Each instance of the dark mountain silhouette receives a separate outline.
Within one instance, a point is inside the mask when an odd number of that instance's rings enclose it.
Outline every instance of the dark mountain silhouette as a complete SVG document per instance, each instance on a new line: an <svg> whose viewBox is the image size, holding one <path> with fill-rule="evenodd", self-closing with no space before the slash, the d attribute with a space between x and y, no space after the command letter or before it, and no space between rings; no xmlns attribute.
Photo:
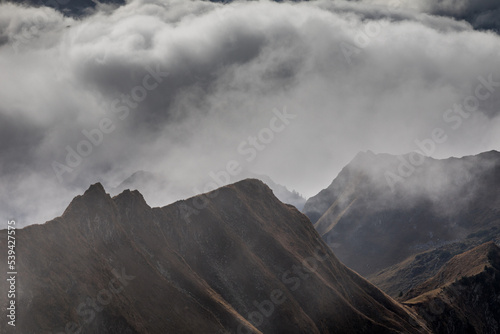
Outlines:
<svg viewBox="0 0 500 334"><path fill-rule="evenodd" d="M405 274L407 280L401 284L407 288L423 281L435 272L454 255L475 246L486 237L497 241L500 234L497 228L500 223L500 153L492 151L473 156L438 160L414 154L399 156L384 154L360 153L343 169L329 187L307 201L304 211L314 224L320 234L344 264L365 276L372 277L381 271L399 264L399 268L391 268L392 272L402 272L396 281L401 282ZM411 259L421 253L435 260L432 266L426 265L417 269L418 258ZM442 249L442 253L429 254L425 252L437 250L449 244L450 249ZM407 282L421 273L425 274L416 282ZM385 275L377 284L383 283L390 275ZM409 268L416 271L412 274L403 271ZM394 287L394 281L386 284Z"/></svg>
<svg viewBox="0 0 500 334"><path fill-rule="evenodd" d="M17 322L14 330L6 324L8 319L3 315L0 322L1 333L158 333L428 333L413 311L399 304L339 262L317 233L309 220L294 207L281 203L267 186L258 180L247 180L161 208L150 208L139 192L126 190L112 199L99 184L92 185L82 196L75 197L62 216L41 225L34 225L18 230L16 236L17 276ZM0 248L6 249L6 230L0 232ZM0 280L0 291L6 291L8 281ZM1 261L0 270L7 273L6 262ZM0 306L6 312L6 298Z"/></svg>

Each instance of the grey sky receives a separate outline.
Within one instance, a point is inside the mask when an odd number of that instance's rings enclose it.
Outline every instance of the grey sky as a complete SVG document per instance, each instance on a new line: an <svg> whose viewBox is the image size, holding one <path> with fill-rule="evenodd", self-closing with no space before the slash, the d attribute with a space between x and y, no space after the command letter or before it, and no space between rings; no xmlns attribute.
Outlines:
<svg viewBox="0 0 500 334"><path fill-rule="evenodd" d="M228 162L235 160L247 169L270 176L276 181L309 197L326 187L343 167L361 150L399 154L417 150L416 142L431 138L433 129L440 127L448 138L436 147L433 157L461 156L499 148L500 72L499 60L500 38L493 32L477 30L468 22L438 15L452 7L430 8L427 1L415 2L419 6L388 6L380 1L342 2L318 1L291 4L262 1L240 2L225 5L199 1L165 1L141 0L116 8L101 5L93 15L77 20L46 8L25 8L9 4L0 4L0 195L2 212L27 224L43 222L60 214L72 198L97 180L112 188L137 170L146 170L162 176L170 186L161 197L147 200L154 205L164 204L193 194L211 179L209 173L226 169ZM483 79L494 83L478 90L483 98L466 117L452 121L454 105L471 102ZM67 164L68 147L91 152L72 167ZM80 143L92 141L81 132L94 133L99 128L103 137L96 135L90 148ZM462 14L477 12L471 2L465 1ZM288 119L273 121L277 114L293 115ZM254 148L249 135L259 140ZM53 162L61 168L57 177Z"/></svg>

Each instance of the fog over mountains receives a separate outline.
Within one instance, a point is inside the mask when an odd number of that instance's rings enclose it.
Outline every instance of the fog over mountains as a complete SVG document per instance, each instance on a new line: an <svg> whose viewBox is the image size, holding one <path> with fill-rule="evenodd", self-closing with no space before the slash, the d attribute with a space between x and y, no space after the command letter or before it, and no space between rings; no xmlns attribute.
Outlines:
<svg viewBox="0 0 500 334"><path fill-rule="evenodd" d="M437 158L470 155L499 148L499 37L495 32L478 29L466 21L431 14L461 7L461 15L490 10L489 1L446 1L434 9L432 2L411 2L418 5L384 6L382 2L317 1L282 3L266 1L238 1L224 4L204 1L169 1L135 0L117 7L102 4L84 15L66 17L63 10L22 6L8 1L0 4L0 154L1 210L9 217L15 217L24 225L45 221L57 215L69 204L68 199L80 194L92 183L101 182L111 189L137 171L145 170L182 183L191 193L168 193L161 205L196 194L195 187L202 191L211 180L209 174L226 170L229 162L235 161L244 168L270 177L277 183L294 189L307 198L324 188L360 150L404 154L419 149L417 143L432 138L434 129L439 128L444 131L430 156ZM74 3L57 2L59 9Z"/></svg>
<svg viewBox="0 0 500 334"><path fill-rule="evenodd" d="M369 275L402 261L411 255L461 240L466 239L470 234L497 226L500 221L500 193L497 186L500 185L500 152L492 151L474 156L437 160L420 156L419 165L412 165L409 161L414 161L411 155L395 156L384 154L377 155L371 152L358 154L354 160L345 167L329 187L307 201L304 210L322 236L331 246L344 263L363 275Z"/></svg>
<svg viewBox="0 0 500 334"><path fill-rule="evenodd" d="M153 206L162 206L162 201L165 197L165 193L185 194L187 198L193 190L187 188L177 180L169 179L165 179L160 175L145 171L137 171L123 181L118 185L110 190L110 194L117 195L125 190L139 190L149 204ZM234 179L237 181L249 178L253 178L258 179L264 182L272 189L275 196L284 203L294 205L299 211L303 209L306 199L302 197L299 193L294 190L290 190L286 187L276 183L269 177L265 175L259 175L248 171L242 170ZM221 173L215 176L212 182L216 182L220 186L229 184L232 177L228 174ZM195 192L199 193L201 192L198 188L194 188Z"/></svg>
<svg viewBox="0 0 500 334"><path fill-rule="evenodd" d="M183 332L252 333L496 333L499 327L500 293L500 247L500 211L498 185L500 181L500 152L492 151L475 156L438 160L422 157L422 164L390 191L391 184L383 177L401 171L410 157L361 152L341 172L329 187L307 201L304 209L312 221L291 205L282 203L262 181L249 179L162 207L151 208L138 191L125 190L112 198L99 183L73 199L62 215L41 225L32 225L16 231L16 268L20 274L17 283L18 330L28 333L178 333ZM154 180L151 174L141 171L125 181L121 186ZM8 231L0 229L0 247L6 248ZM7 334L13 331L4 317L0 326ZM451 202L456 211L443 210L443 205ZM9 281L1 281L0 289L7 290ZM2 300L1 309L7 310L7 300ZM0 269L7 271L5 262Z"/></svg>
<svg viewBox="0 0 500 334"><path fill-rule="evenodd" d="M0 225L1 271L10 276L0 280L0 333L44 334L263 333L428 333L439 334L500 333L500 4L497 0L323 0L305 1L103 0L0 0L0 217L7 225Z"/></svg>

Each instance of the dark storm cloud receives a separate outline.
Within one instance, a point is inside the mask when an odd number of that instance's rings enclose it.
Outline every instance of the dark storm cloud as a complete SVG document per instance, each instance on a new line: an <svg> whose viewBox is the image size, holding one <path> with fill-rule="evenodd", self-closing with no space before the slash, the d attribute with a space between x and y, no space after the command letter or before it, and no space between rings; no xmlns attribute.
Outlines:
<svg viewBox="0 0 500 334"><path fill-rule="evenodd" d="M229 161L236 160L246 169L270 176L277 181L308 195L329 184L339 170L360 150L370 149L377 152L402 153L415 150L415 140L426 138L435 127L450 126L442 119L445 112L471 95L481 79L490 77L493 82L488 98L480 101L476 111L458 129L448 130L449 140L436 151L436 156L469 154L498 147L500 89L494 85L500 81L498 58L500 39L496 34L474 30L470 24L404 7L385 8L379 4L325 1L281 4L266 1L236 2L226 5L200 1L171 1L137 0L115 9L102 4L93 14L77 20L45 7L36 9L3 4L0 11L0 55L1 183L2 210L9 215L22 217L26 223L40 222L60 214L70 198L100 180L110 189L137 171L144 170L164 178L167 189L154 197L145 197L151 204L160 205L192 194L210 179L209 173L225 169ZM279 132L268 132L277 111L293 115ZM260 134L267 134L269 141L253 149L250 142ZM79 149L89 156L67 158ZM257 156L249 160L252 148Z"/></svg>

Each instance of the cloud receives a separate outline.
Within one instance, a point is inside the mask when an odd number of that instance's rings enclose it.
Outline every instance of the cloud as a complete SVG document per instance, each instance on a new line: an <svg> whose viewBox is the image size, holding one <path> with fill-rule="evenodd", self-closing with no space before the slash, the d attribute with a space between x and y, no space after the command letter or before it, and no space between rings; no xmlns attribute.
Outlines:
<svg viewBox="0 0 500 334"><path fill-rule="evenodd" d="M477 29L492 30L500 33L500 2L493 0L443 0L439 1L429 0L396 0L392 1L386 0L361 0L361 2L368 4L375 4L383 6L396 5L401 8L413 9L418 11L435 15L446 16L454 18L458 20L464 20L470 23Z"/></svg>
<svg viewBox="0 0 500 334"><path fill-rule="evenodd" d="M475 30L470 24L405 8L384 8L377 4L319 1L296 3L277 3L266 1L238 2L223 4L200 1L176 1L134 0L118 8L101 6L91 15L77 19L65 17L55 10L2 4L0 10L0 137L0 182L8 186L2 188L2 211L11 216L23 217L25 224L40 223L62 211L70 198L100 180L111 189L138 170L145 170L163 176L172 187L161 196L147 200L158 206L191 194L211 180L209 173L222 170L233 159L247 169L264 174L308 196L329 184L339 171L358 151L370 149L376 152L405 153L416 149L415 140L427 138L436 126L446 129L448 140L437 148L435 157L470 154L497 148L499 87L494 86L487 99L483 100L457 130L442 119L445 112L471 95L482 79L491 76L494 83L500 82L499 56L500 37L494 33ZM277 109L297 116L268 142L261 142L252 161L237 149L268 127ZM68 165L68 149L89 154ZM59 177L54 173L54 161L59 165Z"/></svg>

